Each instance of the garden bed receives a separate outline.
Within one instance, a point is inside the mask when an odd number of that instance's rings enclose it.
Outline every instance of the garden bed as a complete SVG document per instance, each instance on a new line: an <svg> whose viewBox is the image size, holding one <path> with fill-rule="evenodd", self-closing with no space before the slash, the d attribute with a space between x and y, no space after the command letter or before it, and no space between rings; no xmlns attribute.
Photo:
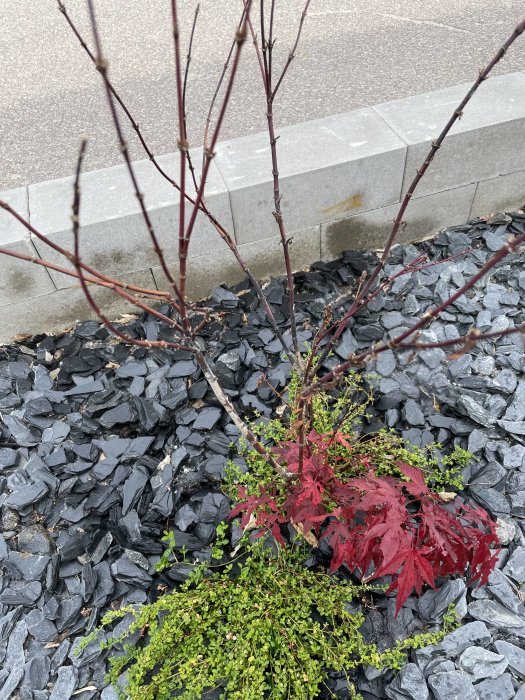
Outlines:
<svg viewBox="0 0 525 700"><path fill-rule="evenodd" d="M34 337L0 349L0 506L1 510L0 563L0 699L43 700L115 698L115 691L104 683L107 653L93 643L75 655L80 640L95 628L104 612L124 604L146 603L186 579L194 561L209 558L217 524L226 518L231 506L220 485L238 433L210 391L193 358L182 351L133 349L113 340L98 322L89 321L64 334ZM461 497L484 507L498 521L502 547L498 565L485 588L470 590L461 579L450 580L419 598L411 596L396 619L394 598L377 594L365 612L364 638L382 648L417 632L437 629L449 603L455 603L463 624L435 649L418 650L398 676L368 667L358 673L356 686L364 698L525 699L519 688L525 676L525 474L525 362L522 337L518 334L487 341L450 361L441 349L399 353L385 352L367 370L375 395L361 433L393 428L416 447L439 441L445 454L458 445L476 456L464 471ZM424 251L432 263L451 256L455 259L397 277L387 294L374 300L345 332L336 350L340 360L382 338L394 337L417 320L427 308L448 298L512 235L525 233L525 214L515 213L448 229L431 241L394 248L386 272L392 275ZM247 282L230 289L217 288L206 304L216 312L201 334L222 385L244 416L274 417L290 375L290 364L279 355L282 349ZM502 330L525 321L525 255L511 254L467 296L448 308L423 336L431 341L457 337L473 327ZM374 264L372 253L349 252L333 263L318 263L295 275L301 343L308 343L326 305ZM159 574L155 569L163 550L163 531L174 530L177 546L186 548L187 559ZM275 278L264 289L279 326L288 329L287 300L283 279ZM127 333L153 340L169 337L156 318L123 318ZM327 684L340 698L347 697L346 680L333 673ZM235 544L240 532L234 524L231 534Z"/></svg>

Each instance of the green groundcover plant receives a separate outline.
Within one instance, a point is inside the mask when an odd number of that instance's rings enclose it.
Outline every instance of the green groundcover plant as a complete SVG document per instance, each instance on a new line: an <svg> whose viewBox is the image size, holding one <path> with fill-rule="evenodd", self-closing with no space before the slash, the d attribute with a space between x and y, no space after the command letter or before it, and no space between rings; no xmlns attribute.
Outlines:
<svg viewBox="0 0 525 700"><path fill-rule="evenodd" d="M347 377L343 389L317 395L311 403L313 434L309 435L302 474L294 474L293 455L295 450L293 413L287 410L279 420L256 420L253 429L268 448L288 453L284 462L294 478L278 477L261 455L247 445L240 446L248 471L242 470L238 458L230 463L224 488L237 503L231 511L230 520L243 512L241 524L245 531L235 550L229 549L228 523L220 523L210 562L190 565L191 575L184 584L147 605L126 607L107 613L101 623L106 631L121 623L103 644L111 650L109 680L130 700L168 699L200 700L215 690L215 697L243 700L310 700L331 695L326 683L328 669L345 674L352 698L359 698L352 685L352 674L363 665L396 670L405 664L407 651L436 643L456 625L455 611L449 608L439 631L426 632L398 642L393 648L380 652L376 645L366 643L360 630L366 616L350 603L373 605L374 592L389 593L397 587L397 611L414 587L419 594L424 583L433 587L437 576L463 572L470 566L472 579L483 580L495 561L488 548L496 540L487 516L454 503L455 491L462 486L461 471L473 456L457 447L447 458L435 443L423 449L409 445L390 430L359 438L357 430L371 396L357 372ZM156 568L160 571L171 566L179 551L172 532L165 533L166 549ZM389 574L391 585L372 585L363 581L367 572L368 579ZM294 374L283 404L289 407L298 388ZM333 553L327 560L320 548L322 538ZM84 646L97 637L98 630L84 641Z"/></svg>
<svg viewBox="0 0 525 700"><path fill-rule="evenodd" d="M343 671L348 677L351 688L351 673L361 665L394 669L402 668L409 650L436 643L456 626L454 609L448 609L441 631L421 634L399 642L391 649L379 653L375 644L366 644L359 629L364 620L363 614L350 612L350 601L359 601L373 590L372 586L354 584L303 566L309 552L302 546L272 548L261 540L249 546L240 560L204 577L204 567L199 567L181 589L164 595L154 603L137 608L130 606L106 614L102 622L107 628L127 615L132 620L124 633L105 642L105 646L116 650L110 660L110 679L120 691L121 696L133 700L199 700L215 689L220 689L220 698L231 700L312 700L329 691L325 683L327 669ZM351 690L353 698L361 697Z"/></svg>
<svg viewBox="0 0 525 700"><path fill-rule="evenodd" d="M314 396L310 405L309 431L304 447L297 437L298 423L293 421L272 421L256 428L262 440L273 442L273 453L286 467L291 477L285 478L269 471L267 463L254 450L247 450L248 473L230 473L230 493L240 501L231 512L231 517L242 514L241 527L258 529L257 537L269 531L280 544L285 545L281 530L284 525L292 525L315 546L322 540L332 551L329 569L332 573L344 567L364 581L387 575L393 577L388 593L397 590L396 615L414 589L419 594L425 584L434 587L438 577L468 573L471 582L485 583L496 562L496 555L492 550L498 543L494 524L481 508L465 504L454 492L441 490L460 486L460 468L471 455L457 448L441 468L434 454L437 445L430 446L430 453L407 445L392 433L383 431L362 441L355 434L355 425L366 409L361 383L354 373L346 378L345 390L332 395L327 392ZM293 406L296 387L293 377L287 397Z"/></svg>

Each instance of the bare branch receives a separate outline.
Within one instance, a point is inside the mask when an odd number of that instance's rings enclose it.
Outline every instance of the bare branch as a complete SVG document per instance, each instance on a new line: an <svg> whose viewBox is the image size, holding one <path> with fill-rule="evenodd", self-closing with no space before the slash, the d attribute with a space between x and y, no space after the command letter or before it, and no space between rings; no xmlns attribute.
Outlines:
<svg viewBox="0 0 525 700"><path fill-rule="evenodd" d="M393 228L381 257L380 262L372 274L360 297L364 297L373 284L383 268L393 245L401 224L407 207L417 187L442 144L457 120L461 117L465 108L481 84L486 80L493 69L504 56L509 48L514 42L525 30L525 18L516 27L486 67L480 71L478 77L454 112L438 137L434 141L423 163L407 191L394 222Z"/></svg>
<svg viewBox="0 0 525 700"><path fill-rule="evenodd" d="M269 27L268 38L268 72L271 77L273 74L272 68L273 64L273 53L274 41L273 32L274 26L275 4L275 0L271 0L270 15Z"/></svg>
<svg viewBox="0 0 525 700"><path fill-rule="evenodd" d="M291 63L295 57L297 49L307 14L311 0L307 0L300 18L299 26L295 42L286 62L279 78L272 93L272 98L274 99L288 70Z"/></svg>
<svg viewBox="0 0 525 700"><path fill-rule="evenodd" d="M183 105L184 125L185 131L187 135L187 123L186 100L186 94L190 63L192 59L192 48L200 6L199 2L196 6L190 37L186 58L186 62L184 76L182 101ZM189 149L187 151L187 160L195 190L197 190L198 186L195 171L190 154Z"/></svg>
<svg viewBox="0 0 525 700"><path fill-rule="evenodd" d="M263 59L260 47L258 41L257 36L254 30L252 22L250 16L248 19L248 25L253 44L256 54L264 86L265 92L267 92L266 83L266 78L264 66ZM243 0L243 4L246 5L246 0Z"/></svg>
<svg viewBox="0 0 525 700"><path fill-rule="evenodd" d="M243 259L232 237L207 208L203 200L198 208L210 221L234 255L242 269L249 279L257 295L264 307L271 326L286 352L289 356L289 350L260 286ZM112 83L107 73L103 74L99 73L107 87L124 112L137 136L147 156L161 176L180 192L180 186L161 167L145 140L138 124ZM169 292L148 290L131 285L125 285L117 280L105 276L81 263L84 270L106 281L105 286L117 285L142 294L153 294L166 300L178 307ZM96 65L96 57L90 50L76 26L68 13L62 0L57 0L59 8L79 42L92 62ZM206 122L205 149L208 149L207 138L213 107L236 44L234 39L210 108ZM78 279L78 273L38 260L33 261ZM186 191L185 198L191 205L195 204L195 200ZM70 259L71 253L53 246L59 252ZM40 236L45 243L52 245L45 237ZM244 6L247 0L243 0ZM34 229L35 235L39 235Z"/></svg>
<svg viewBox="0 0 525 700"><path fill-rule="evenodd" d="M302 367L302 360L300 355L295 314L295 296L293 274L289 248L291 240L287 235L281 208L281 198L277 151L277 138L275 133L273 113L272 78L270 71L270 67L268 43L265 38L264 0L260 0L261 48L259 47L253 26L250 21L248 24L259 62L266 95L266 112L271 152L274 196L274 210L273 215L277 224L282 247L286 273L290 318L290 327L292 344L295 355L295 361L298 367ZM271 20L273 24L273 17L274 5L272 0Z"/></svg>
<svg viewBox="0 0 525 700"><path fill-rule="evenodd" d="M140 208L143 218L161 267L180 304L181 311L185 305L185 301L173 276L170 271L159 243L147 209L144 202L144 197L139 187L134 168L130 156L127 142L124 136L116 109L113 94L105 79L104 84L106 88L106 94L116 134L118 139L120 150L125 161ZM96 51L96 68L103 77L107 75L107 62L103 54L95 13L93 0L87 0L91 25Z"/></svg>
<svg viewBox="0 0 525 700"><path fill-rule="evenodd" d="M361 291L348 311L340 322L339 326L324 349L314 369L314 375L318 372L336 342L346 327L347 322L362 307L362 301L370 291L383 270L402 223L404 215L417 187L454 124L462 115L465 108L483 81L485 81L492 70L504 56L509 48L521 35L525 30L525 18L516 27L484 69L480 71L478 76L469 90L454 112L438 137L432 144L427 156L408 189L394 220L394 224L379 262Z"/></svg>
<svg viewBox="0 0 525 700"><path fill-rule="evenodd" d="M191 216L186 231L186 244L188 247L200 206L203 201L204 191L209 170L222 125L230 98L238 68L242 47L246 38L246 28L251 6L251 0L247 0L240 28L236 31L235 44L232 66L216 125L209 146L205 151L205 157L201 177L201 181Z"/></svg>
<svg viewBox="0 0 525 700"><path fill-rule="evenodd" d="M427 325L489 273L496 265L510 253L516 252L525 241L525 234L524 234L509 241L488 260L467 282L444 302L423 314L420 320L400 335L387 342L380 342L360 354L354 354L346 361L337 366L314 383L304 388L300 396L306 398L334 381L338 381L347 370L354 366L361 366L365 362L384 351L400 347L402 343ZM453 340L453 342L442 341L432 345L432 348L457 344L469 337L468 333L465 337ZM423 347L415 341L403 344L404 348ZM479 340L483 336L475 328L471 333ZM485 334L485 337L494 337L504 333L495 331L495 335ZM516 328L512 332L519 332Z"/></svg>
<svg viewBox="0 0 525 700"><path fill-rule="evenodd" d="M147 296L156 297L169 303L175 304L175 300L168 292L144 288L131 284L125 283L119 280L103 274L82 262L81 266L84 271L93 276L89 281L100 286L111 287L112 285L122 288L128 289L133 292ZM13 209L8 203L0 199L0 208L4 209L25 227L29 232L68 260L72 260L73 253L55 243L40 232ZM74 271L62 267L47 261L21 254L16 254L12 251L2 248L0 251L5 254L32 262L54 270L66 275L78 278L78 274Z"/></svg>
<svg viewBox="0 0 525 700"><path fill-rule="evenodd" d="M74 183L74 191L72 209L72 221L74 241L74 256L77 261L79 258L79 253L78 249L79 241L79 217L80 195L80 189L79 182L82 165L87 145L87 138L82 138L78 155Z"/></svg>
<svg viewBox="0 0 525 700"><path fill-rule="evenodd" d="M185 246L185 185L188 145L186 131L186 124L184 108L183 83L180 50L180 34L177 10L177 0L171 0L172 21L174 46L177 100L178 123L179 131L178 145L180 156L180 186L179 219L179 290L182 298L185 298L186 274L186 266L187 250ZM188 320L184 311L181 310L183 323L187 324Z"/></svg>
<svg viewBox="0 0 525 700"><path fill-rule="evenodd" d="M271 77L269 70L267 51L267 42L265 32L265 19L264 0L260 0L260 22L261 44L261 50L264 69L265 87L267 94L271 94L271 83L268 82Z"/></svg>
<svg viewBox="0 0 525 700"><path fill-rule="evenodd" d="M133 337L117 328L102 311L89 290L80 262L79 220L80 190L79 182L82 163L86 146L86 140L82 140L78 155L74 185L74 192L72 208L72 216L74 243L74 254L72 257L72 261L75 266L82 289L89 304L93 310L112 334L131 344L150 348L155 347L194 350L187 344L177 343L173 343L166 341L144 341ZM130 295L124 294L128 297L132 299Z"/></svg>
<svg viewBox="0 0 525 700"><path fill-rule="evenodd" d="M209 150L209 145L208 141L209 137L209 131L211 123L211 118L216 101L230 63L236 44L236 40L234 39L231 44L227 57L223 65L222 71L212 98L208 111L205 124L203 142L204 149L203 158L203 167L204 165L206 151ZM243 2L244 8L238 27L239 32L245 17L246 7L246 2ZM252 20L248 19L249 23Z"/></svg>

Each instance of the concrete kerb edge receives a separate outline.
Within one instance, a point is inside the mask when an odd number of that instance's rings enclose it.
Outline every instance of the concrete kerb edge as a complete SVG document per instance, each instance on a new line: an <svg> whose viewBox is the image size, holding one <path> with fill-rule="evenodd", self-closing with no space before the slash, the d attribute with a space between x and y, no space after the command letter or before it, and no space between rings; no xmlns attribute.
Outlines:
<svg viewBox="0 0 525 700"><path fill-rule="evenodd" d="M308 230L312 231L317 227L319 238L317 247L312 244L309 249L313 252L315 249L323 250L322 232L333 222L343 222L367 213L371 215L399 202L403 191L403 184L406 180L407 175L406 171L409 160L409 154L410 146L407 142L390 121L384 111L379 109L383 105L377 105L371 108L374 113L395 137L400 143L404 144L404 157L401 159L403 163L395 177L395 191L390 184L389 201L385 196L385 201L381 202L381 198L377 199L377 192L370 195L376 197L375 201L377 202L373 208L367 208L366 203L368 199L366 192L361 193L361 197L354 194L354 202L351 195L349 198L348 193L352 195L351 188L344 184L340 184L338 192L334 192L331 188L330 182L327 190L335 203L338 207L340 202L345 203L344 195L348 198L348 209L336 209L337 215L334 219L327 220L325 215L323 216L321 207L319 205L318 215L318 219L312 222L311 215L308 221L297 223L297 219L294 219L293 231L288 232L291 236ZM513 194L517 198L517 202L509 202L505 201L506 207L517 207L521 205L525 202L525 169L523 170L514 168L510 170L507 163L498 163L499 172L494 177L488 177L483 173L473 173L469 183L458 181L445 189L447 191L462 187L466 187L470 185L475 186L473 191L472 200L470 204L469 217L483 214L487 212L477 210L482 204L477 198L478 191L482 188L484 192L488 192L490 196L487 196L486 201L495 206L500 200L503 206L502 190L505 188L505 177L509 178L512 185L511 189ZM516 106L513 104L513 119L505 122L512 125L511 129L516 130L516 140L525 129L525 96L521 97L515 93L515 88L517 81L516 76L519 75L525 77L525 72L517 74L513 73L491 79L498 81L498 90L506 95L512 98L512 102L519 102L517 117L516 114ZM231 227L230 232L236 242L240 241L242 237L237 230L236 222L237 218L232 197L232 188L228 187L228 179L222 171L216 158L214 164L219 175L221 183L224 187L224 191L217 196L223 197L222 206L228 217ZM485 123L478 128L475 128L470 131L483 131L484 143L489 142L489 148L492 146L495 158L501 157L505 158L505 154L498 154L497 150L497 140L498 126L502 124L501 116L491 124L487 125L485 113ZM54 306L51 302L55 295L53 291L49 292L51 286L54 291L59 291L52 275L46 270L45 278L48 284L42 285L42 293L38 292L38 287L32 286L33 294L29 294L26 299L41 299L45 296L49 301L49 307ZM343 161L346 163L366 161L371 158L375 158L374 170L377 170L377 177L376 181L381 184L381 158L392 154L393 147L390 144L384 151L376 152L371 147L368 155L364 154L361 160L353 160ZM298 171L293 177L297 179L305 176L306 180L318 171L323 171L322 175L330 181L330 171L340 166L341 162L330 165L323 161L318 169L313 171L311 167L307 167L301 172L300 166ZM261 246L261 254L268 253L268 260L272 259L270 248L268 246L275 242L275 236L271 234L267 235L257 236L251 243ZM6 331L10 331L12 336L17 333L16 322L16 308L18 304L13 300L13 319L7 324L10 329L6 328L5 318L4 320L3 327L0 331L0 342L7 341ZM294 203L294 207L297 211L301 209L301 193L305 204L309 203L311 211L311 198L312 194L305 185L298 188L303 190L298 196L297 187L294 186L295 194ZM6 295L3 300L0 299L0 305L4 314L7 314L11 304L9 300L9 295L7 289L2 289L2 284L0 279L0 296ZM18 189L24 191L24 194L27 199L27 211L31 223L35 223L32 217L31 188L26 186ZM112 168L108 168L101 171L96 171L90 174L91 178L96 177L96 172L101 173L101 178L106 182L111 179L111 171L122 166L115 166ZM129 269L129 265L124 269L118 269L113 271L114 275L123 276L134 274L134 269ZM362 110L357 110L356 113L345 113L340 115L336 115L330 118L336 121L340 119L342 124L344 119L348 122L350 115L355 115ZM221 278L221 264L220 266L221 255L217 255L217 270L216 285L226 281ZM261 142L261 134L255 134L251 137L245 137L246 144ZM38 255L38 249L33 243L31 235L24 236L25 244L28 245L28 240L32 250L36 250ZM418 238L426 238L436 232L434 231L421 230ZM268 182L271 182L271 163L269 163L268 170L268 179L261 185L267 188ZM310 131L315 127L314 122L305 122L305 127ZM107 219L108 226L110 221L112 226L115 226L115 217L108 216ZM273 206L266 214L272 224L272 212ZM0 217L0 245L2 245L2 220ZM254 186L247 185L246 189L251 191L251 196L253 196ZM458 159L463 158L467 158L468 154L462 154L457 154ZM367 181L366 187L374 188L374 183ZM28 266L42 270L41 266L33 265L27 263ZM176 156L176 154L166 154L163 159ZM268 269L267 274L275 274L275 269ZM448 89L452 92L457 91L457 85ZM352 246L352 240L346 241L347 247ZM490 144L491 135L494 134L494 143ZM220 147L223 147L231 142L222 142ZM435 165L439 168L439 153ZM203 254L202 250L196 255L191 257L198 257ZM239 198L239 187L236 190L236 198ZM458 143L459 150L461 150L461 138ZM347 150L350 144L342 144ZM56 181L50 181L48 185L52 186ZM435 194L444 191L437 188ZM422 192L420 197L430 196ZM8 241L12 244L12 232L10 240L8 235ZM315 148L315 143L311 143L310 148ZM456 212L451 212L451 221ZM402 107L402 100L396 102ZM50 320L52 317L52 310L50 307ZM438 92L443 95L444 91L440 89ZM125 246L125 237L123 237L123 247ZM406 99L409 100L414 100L414 96ZM407 213L409 219L410 217L410 208ZM157 207L152 207L152 211L156 211ZM22 232L19 243L22 244ZM41 275L40 280L42 281L45 277ZM100 223L104 226L104 218ZM3 211L2 216L8 216ZM153 265L149 267L150 271L153 269ZM396 197L395 201L391 201L393 197ZM317 122L322 122L322 120L314 120ZM394 162L395 168L399 167ZM380 192L380 197L385 195ZM373 132L373 124L370 131ZM16 298L20 301L20 295ZM294 129L299 128L296 124ZM151 274L154 280L155 275ZM0 193L0 198L2 198L2 193ZM46 234L46 230L41 232ZM333 251L334 255L338 251ZM143 235L147 236L146 231ZM369 164L373 162L370 159ZM15 260L10 257L9 260ZM504 91L508 89L508 93ZM430 95L432 93L424 93ZM344 192L342 188L346 188ZM210 255L214 256L210 251ZM64 295L60 295L62 299ZM2 305L2 301L6 302Z"/></svg>

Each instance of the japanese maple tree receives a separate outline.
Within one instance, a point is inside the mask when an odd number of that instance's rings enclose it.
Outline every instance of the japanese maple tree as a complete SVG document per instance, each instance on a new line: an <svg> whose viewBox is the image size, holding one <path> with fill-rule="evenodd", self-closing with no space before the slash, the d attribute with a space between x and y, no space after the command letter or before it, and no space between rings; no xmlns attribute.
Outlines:
<svg viewBox="0 0 525 700"><path fill-rule="evenodd" d="M244 486L239 486L238 495L241 502L232 509L230 519L242 513L241 527L258 527L256 538L270 532L280 544L286 545L279 526L289 522L307 537L313 535L315 540L325 540L331 547L330 572L335 572L344 566L366 581L388 575L393 577L387 593L397 589L396 614L413 591L420 593L424 584L434 587L437 578L456 574L463 575L468 569L470 582L485 583L496 562L497 554L491 550L498 542L494 524L482 509L465 504L458 498L448 504L426 484L420 469L402 462L395 464L402 476L378 476L367 458L360 456L363 475L345 477L344 465L354 454L349 439L338 433L335 438L338 445L348 451L348 455L335 454L332 448L333 436L311 431L307 437L300 470L298 441L289 441L275 448L274 454L296 478L288 481L283 492L282 482L262 485L255 493L249 494Z"/></svg>

